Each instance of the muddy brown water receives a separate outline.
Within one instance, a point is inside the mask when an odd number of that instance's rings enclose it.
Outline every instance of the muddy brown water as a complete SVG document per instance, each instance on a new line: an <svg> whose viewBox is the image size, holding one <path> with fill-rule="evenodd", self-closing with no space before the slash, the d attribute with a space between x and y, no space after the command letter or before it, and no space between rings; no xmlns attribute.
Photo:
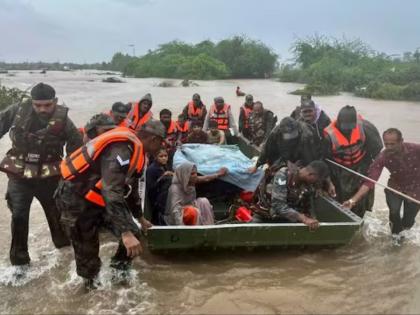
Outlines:
<svg viewBox="0 0 420 315"><path fill-rule="evenodd" d="M14 268L10 266L8 255L10 240L10 213L4 200L0 201L0 313L42 313L46 314L67 313L209 313L265 313L356 313L420 313L420 224L406 234L407 240L403 247L391 247L386 207L382 189L378 189L373 213L366 215L363 231L350 245L334 249L248 251L184 253L169 257L147 255L135 261L129 286L112 284L108 260L116 246L116 242L109 236L104 236L101 248L103 266L101 274L102 289L86 294L81 288L81 280L77 277L71 248L58 251L53 247L44 215L38 202L34 201L31 212L29 244L32 266L25 279L13 279ZM236 118L243 99L236 97L234 91L238 84L243 91L254 94L254 100L260 100L280 117L290 114L300 99L287 93L301 86L265 80L198 81L199 87L179 87L180 80L173 81L178 87L160 88L156 86L160 79L124 79L126 83L117 84L103 83L97 71L49 72L42 74L21 71L12 76L0 75L1 84L25 89L40 81L52 84L56 89L59 99L70 108L70 116L80 127L95 113L108 110L113 102L135 100L148 92L152 93L154 104L152 109L157 118L159 109L167 107L177 114L196 91L208 106L215 96L221 95L232 105ZM332 118L346 104L355 105L365 118L375 123L381 132L391 126L401 128L406 141L420 142L420 103L385 101L357 98L347 93L338 96L314 98ZM0 152L3 156L11 144L6 134L0 141ZM0 173L0 194L4 196L7 185L7 177ZM385 182L388 174L384 174L380 181Z"/></svg>

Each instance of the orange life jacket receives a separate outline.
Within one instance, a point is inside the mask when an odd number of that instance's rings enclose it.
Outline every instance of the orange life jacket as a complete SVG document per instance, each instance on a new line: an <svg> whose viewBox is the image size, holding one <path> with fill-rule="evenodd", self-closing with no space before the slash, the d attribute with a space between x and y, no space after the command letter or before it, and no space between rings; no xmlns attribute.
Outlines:
<svg viewBox="0 0 420 315"><path fill-rule="evenodd" d="M220 130L228 130L229 128L229 116L228 112L230 108L230 105L226 104L224 104L224 106L221 111L217 110L217 109L215 104L213 104L210 109L210 113L209 114L210 120L213 120L217 122L219 131Z"/></svg>
<svg viewBox="0 0 420 315"><path fill-rule="evenodd" d="M153 117L152 113L150 110L142 117L139 116L139 102L135 102L127 116L126 121L126 127L136 131L140 130L141 126L143 125Z"/></svg>
<svg viewBox="0 0 420 315"><path fill-rule="evenodd" d="M204 109L204 103L202 107L195 107L195 105L193 101L190 101L188 104L188 119L195 120L203 120L204 118L203 116L204 112L203 107Z"/></svg>
<svg viewBox="0 0 420 315"><path fill-rule="evenodd" d="M169 127L166 132L166 140L173 146L175 146L177 138L177 125L172 119Z"/></svg>
<svg viewBox="0 0 420 315"><path fill-rule="evenodd" d="M116 142L130 142L133 146L133 152L130 159L126 180L127 182L133 175L142 171L145 163L145 158L142 143L133 132L125 127L117 127L98 136L87 143L74 152L68 157L61 162L60 166L61 174L64 180L72 181L80 175L88 171L94 162L109 145ZM84 195L85 199L99 206L105 207L105 202L101 194L102 184L102 180L101 179Z"/></svg>
<svg viewBox="0 0 420 315"><path fill-rule="evenodd" d="M241 108L243 109L244 115L244 122L243 127L244 129L248 129L250 128L249 119L252 112L253 111L252 108L248 108L247 106L243 105Z"/></svg>
<svg viewBox="0 0 420 315"><path fill-rule="evenodd" d="M184 122L184 126L182 128L180 125L178 121L176 122L176 126L178 133L181 133L181 142L184 143L185 143L186 139L187 139L190 128L190 125L188 121Z"/></svg>
<svg viewBox="0 0 420 315"><path fill-rule="evenodd" d="M331 140L332 146L332 152L333 160L342 165L347 166L352 166L357 164L362 160L366 153L364 149L364 145L366 140L366 136L363 127L363 121L361 116L358 116L356 127L352 131L350 141L343 135L337 127L337 121L335 120L327 127L324 130L324 134L329 136Z"/></svg>

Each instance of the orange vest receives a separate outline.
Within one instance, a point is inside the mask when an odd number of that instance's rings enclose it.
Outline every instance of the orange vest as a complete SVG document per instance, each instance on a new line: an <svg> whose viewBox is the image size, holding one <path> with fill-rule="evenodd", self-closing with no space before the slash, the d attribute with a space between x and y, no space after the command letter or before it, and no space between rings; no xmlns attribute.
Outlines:
<svg viewBox="0 0 420 315"><path fill-rule="evenodd" d="M331 140L332 146L332 156L334 161L345 166L351 166L355 165L362 160L366 153L364 147L366 136L363 127L363 121L361 116L358 116L356 127L352 131L350 141L344 136L336 126L337 122L335 119L329 126L324 129L324 134L329 136Z"/></svg>
<svg viewBox="0 0 420 315"><path fill-rule="evenodd" d="M172 119L169 127L166 132L166 140L173 146L175 146L177 138L177 125Z"/></svg>
<svg viewBox="0 0 420 315"><path fill-rule="evenodd" d="M198 120L202 120L205 118L203 117L204 111L203 112L204 104L202 107L198 107L196 108L193 101L190 101L188 104L188 119L195 120L200 119Z"/></svg>
<svg viewBox="0 0 420 315"><path fill-rule="evenodd" d="M131 156L128 171L126 177L127 181L136 173L140 173L144 167L145 159L142 142L130 130L125 127L118 127L106 132L91 140L74 152L60 163L60 168L63 179L71 181L78 177L79 175L88 171L94 162L108 145L117 142L130 142L133 146L133 152ZM85 199L99 206L105 207L105 202L101 194L102 184L101 178L85 195Z"/></svg>
<svg viewBox="0 0 420 315"><path fill-rule="evenodd" d="M179 133L181 133L181 142L184 143L185 143L186 139L187 139L190 127L188 121L185 122L183 127L180 126L178 120L176 123L176 127Z"/></svg>
<svg viewBox="0 0 420 315"><path fill-rule="evenodd" d="M226 104L224 104L224 106L222 110L218 111L215 104L213 104L210 109L209 118L217 122L219 131L220 130L228 130L229 128L229 116L228 112L230 108L230 105Z"/></svg>
<svg viewBox="0 0 420 315"><path fill-rule="evenodd" d="M243 128L245 129L249 129L250 126L249 121L250 116L252 112L252 109L247 107L248 106L243 105L241 108L243 109L244 113L244 121Z"/></svg>
<svg viewBox="0 0 420 315"><path fill-rule="evenodd" d="M135 102L132 107L126 119L126 127L127 127L135 131L136 131L140 130L141 126L145 124L146 122L152 118L152 112L149 110L144 116L140 118L139 113L139 102Z"/></svg>

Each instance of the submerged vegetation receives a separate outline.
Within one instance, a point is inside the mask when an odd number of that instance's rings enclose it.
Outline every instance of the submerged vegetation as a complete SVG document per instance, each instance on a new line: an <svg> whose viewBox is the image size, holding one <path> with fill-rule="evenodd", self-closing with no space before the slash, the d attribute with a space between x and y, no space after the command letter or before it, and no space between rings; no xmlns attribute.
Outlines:
<svg viewBox="0 0 420 315"><path fill-rule="evenodd" d="M278 57L271 49L261 42L253 40L240 36L236 36L229 39L223 40L217 43L207 40L194 45L178 41L173 41L159 46L156 50L150 51L142 57L133 57L119 53L114 55L110 64L110 69L121 71L127 76L142 77L156 77L198 79L252 78L264 78L271 77L277 66L277 61Z"/></svg>
<svg viewBox="0 0 420 315"><path fill-rule="evenodd" d="M341 40L319 36L315 36L304 39L298 39L292 46L294 64L282 64L277 74L280 81L306 83L305 89L294 91L294 95L308 92L317 95L332 95L337 94L341 91L352 92L359 96L381 99L406 100L420 101L420 52L407 52L402 55L388 55L374 51L366 44L358 40Z"/></svg>

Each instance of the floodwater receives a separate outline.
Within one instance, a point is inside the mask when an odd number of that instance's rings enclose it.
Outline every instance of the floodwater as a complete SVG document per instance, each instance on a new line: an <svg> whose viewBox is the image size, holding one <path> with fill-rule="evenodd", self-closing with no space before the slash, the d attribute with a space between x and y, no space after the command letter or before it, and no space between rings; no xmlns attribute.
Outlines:
<svg viewBox="0 0 420 315"><path fill-rule="evenodd" d="M57 250L53 248L45 218L38 202L34 201L31 213L29 244L32 266L26 277L18 280L13 278L14 268L10 266L8 255L10 240L10 213L4 200L0 202L0 291L0 313L97 313L101 314L120 313L208 313L263 314L280 313L331 313L335 314L420 313L420 223L406 234L407 240L401 248L391 246L386 207L382 189L378 189L373 213L366 215L363 231L350 245L335 249L275 250L251 252L246 251L195 253L182 254L172 257L153 256L149 254L135 261L130 285L117 285L112 283L108 259L118 244L110 237L104 237L101 248L103 266L101 274L102 287L94 292L86 293L81 288L81 280L77 277L71 249ZM152 93L154 104L152 109L156 117L162 108L167 107L177 115L195 92L199 93L206 104L210 104L213 97L221 95L232 105L236 117L243 98L236 97L234 91L238 84L243 91L254 94L254 100L260 100L280 117L290 113L299 102L299 97L287 94L301 85L262 80L197 81L198 87L182 87L160 88L156 86L160 79L124 79L126 83L117 84L101 83L103 76L94 71L50 72L45 74L18 72L13 76L0 75L1 84L25 89L40 81L54 85L60 100L70 108L70 116L80 127L95 113L108 110L113 102L136 100L147 92ZM374 123L381 132L390 126L401 128L406 141L420 142L420 103L370 100L344 94L331 97L314 98L332 118L346 104L355 105L363 116ZM9 137L5 136L0 141L0 154L4 154L10 147ZM7 178L0 173L0 194L5 195ZM387 173L380 180L385 182Z"/></svg>

